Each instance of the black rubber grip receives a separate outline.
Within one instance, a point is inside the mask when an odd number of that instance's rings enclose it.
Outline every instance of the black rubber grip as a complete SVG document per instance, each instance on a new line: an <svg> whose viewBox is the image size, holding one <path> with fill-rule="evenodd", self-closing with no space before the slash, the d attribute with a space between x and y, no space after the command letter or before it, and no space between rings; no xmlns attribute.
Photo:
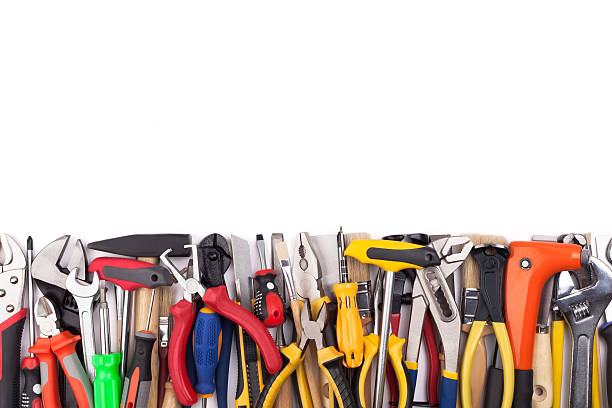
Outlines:
<svg viewBox="0 0 612 408"><path fill-rule="evenodd" d="M259 396L256 401L255 408L262 408L272 386L273 386L277 379L289 362L289 360L282 352L281 354L283 365L283 369L282 369L275 373L270 375L267 380ZM287 381L291 381L291 376L284 380Z"/></svg>
<svg viewBox="0 0 612 408"><path fill-rule="evenodd" d="M201 281L206 287L210 287L225 286L224 274L228 269L232 260L229 250L229 246L226 239L221 234L210 234L203 239L198 246L198 252ZM250 294L242 294L242 296L247 296Z"/></svg>
<svg viewBox="0 0 612 408"><path fill-rule="evenodd" d="M359 408L349 386L349 383L341 368L344 357L342 354L341 356L323 363L323 365L328 371L333 381L338 389L339 395L343 408Z"/></svg>
<svg viewBox="0 0 612 408"><path fill-rule="evenodd" d="M378 248L374 247L367 250L367 256L371 259L375 259L398 262L407 263L425 268L426 267L440 265L440 260L436 250L430 247L426 247L411 249L396 249Z"/></svg>
<svg viewBox="0 0 612 408"><path fill-rule="evenodd" d="M486 389L484 401L484 408L500 408L502 403L504 385L503 376L503 370L495 367L490 367L488 371L486 383ZM531 405L531 398L530 403L529 408Z"/></svg>
<svg viewBox="0 0 612 408"><path fill-rule="evenodd" d="M34 405L34 401L41 398L41 388L40 365L39 361L37 357L24 357L22 364L22 371L24 375L24 384L21 395L21 408L32 408ZM40 406L42 406L42 399L40 402Z"/></svg>
<svg viewBox="0 0 612 408"><path fill-rule="evenodd" d="M129 282L133 282L151 289L163 286L170 286L174 283L174 279L170 271L163 266L156 265L150 267L134 269L129 269L111 266L105 266L102 271L105 278L120 280Z"/></svg>
<svg viewBox="0 0 612 408"><path fill-rule="evenodd" d="M522 408L531 406L532 401L533 387L533 370L523 370L515 369L515 389L513 403L513 408ZM502 383L502 387L497 390L503 390L503 381Z"/></svg>
<svg viewBox="0 0 612 408"><path fill-rule="evenodd" d="M187 234L137 234L125 236L89 243L87 248L106 252L133 257L158 257L168 249L173 249L167 256L182 257L187 257L191 255L191 250L184 245L191 244L191 236Z"/></svg>
<svg viewBox="0 0 612 408"><path fill-rule="evenodd" d="M603 325L602 326L599 332L600 333L600 337L604 339L606 343L607 349L611 351L607 355L606 360L606 383L607 395L612 397L612 327L612 323L608 322Z"/></svg>
<svg viewBox="0 0 612 408"><path fill-rule="evenodd" d="M408 368L405 361L402 361L402 365L404 373L407 383L407 399L405 407L408 408L412 408L413 405L414 393L412 382L409 369ZM400 407L398 408L402 408L404 407Z"/></svg>
<svg viewBox="0 0 612 408"><path fill-rule="evenodd" d="M125 378L122 399L122 405L125 407L131 406L127 403L129 396L134 395L135 399L133 407L147 407L150 385L152 380L151 363L152 350L157 339L157 336L150 332L140 331L135 334L135 349L129 369ZM138 371L138 377L132 377L137 369ZM136 386L136 391L134 394L133 390Z"/></svg>
<svg viewBox="0 0 612 408"><path fill-rule="evenodd" d="M361 404L359 393L360 389L359 380L362 374L363 366L364 365L361 365L354 370L352 382L352 391L354 399L355 399L356 405L359 408L368 408Z"/></svg>
<svg viewBox="0 0 612 408"><path fill-rule="evenodd" d="M20 362L21 340L27 309L24 309L14 314L0 324L0 336L1 352L0 356L1 362L0 371L0 407L5 408L18 408L20 395Z"/></svg>

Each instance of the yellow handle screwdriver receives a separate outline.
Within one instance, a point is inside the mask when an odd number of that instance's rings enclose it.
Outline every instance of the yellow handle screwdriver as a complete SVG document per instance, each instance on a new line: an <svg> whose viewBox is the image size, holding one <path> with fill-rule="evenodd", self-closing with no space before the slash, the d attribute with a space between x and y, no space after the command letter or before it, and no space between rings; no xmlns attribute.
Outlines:
<svg viewBox="0 0 612 408"><path fill-rule="evenodd" d="M345 355L345 365L350 368L355 368L361 366L363 359L364 345L362 324L356 300L358 285L356 282L349 282L346 260L344 255L345 247L345 242L342 227L337 235L338 256L339 262L340 283L334 285L333 289L337 297L337 306L338 304L336 331L339 351Z"/></svg>

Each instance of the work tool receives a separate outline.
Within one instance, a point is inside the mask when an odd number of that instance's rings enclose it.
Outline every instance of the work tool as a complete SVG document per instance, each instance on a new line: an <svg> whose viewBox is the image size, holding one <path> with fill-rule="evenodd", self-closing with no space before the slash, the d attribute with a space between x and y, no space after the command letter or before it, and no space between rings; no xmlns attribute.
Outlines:
<svg viewBox="0 0 612 408"><path fill-rule="evenodd" d="M236 342L238 353L238 370L239 374L238 379L235 402L237 408L241 407L248 408L252 407L255 403L263 386L263 375L261 368L260 360L255 341L241 327L237 327L236 334ZM234 266L234 274L236 290L236 300L238 304L248 311L252 311L253 304L251 294L253 292L251 279L252 271L249 242L232 234L231 239L232 258Z"/></svg>
<svg viewBox="0 0 612 408"><path fill-rule="evenodd" d="M168 348L170 332L170 307L172 300L172 291L171 287L160 287L158 290L159 296L159 314L158 337L158 352L159 362L158 385L158 404L157 408L162 408L166 389L165 385L169 378L168 369Z"/></svg>
<svg viewBox="0 0 612 408"><path fill-rule="evenodd" d="M121 394L121 381L118 370L122 356L118 353L110 353L110 325L109 308L106 299L106 285L105 281L100 281L99 298L100 340L100 345L101 353L94 355L92 360L96 375L93 382L94 394L95 408L115 408L119 406Z"/></svg>
<svg viewBox="0 0 612 408"><path fill-rule="evenodd" d="M311 319L310 305L305 304L300 313L300 318L302 329L299 344L293 343L282 352L288 360L283 370L271 377L271 381L267 383L258 400L256 406L264 408L272 407L277 394L283 382L296 370L297 366L304 363L304 351L307 345L311 341L315 343L318 364L322 372L328 379L329 383L339 407L340 408L357 407L356 403L348 385L348 381L342 371L342 361L345 357L333 346L325 346L323 333L326 325L327 313L327 303L322 303L319 313L316 320Z"/></svg>
<svg viewBox="0 0 612 408"><path fill-rule="evenodd" d="M253 307L253 312L263 323L267 327L276 327L281 325L285 319L283 302L281 298L275 281L276 273L273 269L269 269L266 262L265 243L263 235L259 234L256 240L261 269L255 272L255 280L257 284L257 290Z"/></svg>
<svg viewBox="0 0 612 408"><path fill-rule="evenodd" d="M356 380L353 384L353 392L358 407L363 408L369 407L367 400L367 389L366 384L369 379L368 375L373 359L377 354L380 341L381 311L379 307L381 302L383 283L383 275L380 271L377 275L374 288L374 324L373 333L369 334L364 337L364 358L363 365L356 370ZM391 365L396 383L397 395L392 406L400 408L412 407L414 392L406 363L403 360L402 356L405 339L399 338L392 332L389 336L389 345L387 353L387 358ZM380 360L383 355L379 355Z"/></svg>
<svg viewBox="0 0 612 408"><path fill-rule="evenodd" d="M40 331L40 336L34 345L29 348L29 352L33 353L38 357L41 364L41 379L43 402L44 408L61 408L59 389L57 360L59 362L67 378L74 393L79 408L90 408L94 407L93 389L84 368L76 354L76 344L81 336L75 335L66 330L62 331L57 314L57 310L54 304L46 297L40 297L35 306L36 321Z"/></svg>
<svg viewBox="0 0 612 408"><path fill-rule="evenodd" d="M565 287L560 287L560 294L554 302L559 308L570 327L573 341L572 363L569 402L569 407L592 407L593 348L596 328L599 320L612 299L612 269L604 262L592 256L587 260L595 283L588 287L577 289L572 285ZM583 264L587 262L583 256Z"/></svg>
<svg viewBox="0 0 612 408"><path fill-rule="evenodd" d="M301 341L303 330L302 331L301 312L304 308L297 297L292 271L292 266L289 257L287 246L284 241L280 241L275 244L276 255L278 258L286 284L287 293L289 297L296 336L296 342L298 345ZM305 359L305 355L301 356L303 349L300 351L290 345L284 349L283 356L289 360L288 365L295 365L296 381L300 391L298 395L302 408L309 408L313 407L313 402L304 364L300 362L298 365L297 360L301 360ZM290 377L290 372L279 376L286 379ZM268 379L269 384L273 382L273 379Z"/></svg>
<svg viewBox="0 0 612 408"><path fill-rule="evenodd" d="M608 305L605 311L605 316L604 323L600 326L599 331L600 338L605 341L607 350L605 373L606 385L606 395L608 407L612 402L612 305ZM593 244L592 248L593 252L593 256L595 256L610 266L612 263L612 235L608 235L606 236L595 236L593 240Z"/></svg>
<svg viewBox="0 0 612 408"><path fill-rule="evenodd" d="M346 260L349 279L352 282L356 282L358 286L356 298L357 305L362 325L364 329L364 335L366 334L368 324L370 324L373 320L372 303L370 298L370 294L372 289L369 266L368 264L364 264L350 257ZM348 233L345 237L345 243L350 244L351 241L362 239L369 239L370 235L366 233Z"/></svg>
<svg viewBox="0 0 612 408"><path fill-rule="evenodd" d="M345 255L353 257L364 263L374 264L382 268L385 272L385 281L381 320L380 338L378 352L379 356L387 356L389 343L391 305L394 280L394 273L404 269L412 268L417 269L440 264L440 259L435 248L402 242L379 240L358 240L352 242L345 251ZM379 358L377 364L374 398L374 408L381 408L383 401L384 377L387 359ZM429 287L429 279L420 273L419 278ZM430 272L430 277L440 279L437 269ZM437 306L437 299L432 296L431 302ZM441 283L445 282L443 278Z"/></svg>
<svg viewBox="0 0 612 408"><path fill-rule="evenodd" d="M153 287L151 296L145 329L137 331L134 336L135 340L134 354L124 380L121 399L121 408L143 408L147 406L150 393L152 379L151 366L151 359L153 347L157 339L156 335L148 330L149 328L154 301L155 294L155 290Z"/></svg>
<svg viewBox="0 0 612 408"><path fill-rule="evenodd" d="M504 373L502 408L511 408L514 389L514 369L511 348L507 331L504 320L503 307L503 292L504 272L509 252L507 247L495 244L485 244L474 247L472 255L480 267L480 289L475 316L465 348L461 371L461 393L462 407L472 407L471 392L471 372L474 355L483 330L489 319L495 333L503 364L503 375Z"/></svg>
<svg viewBox="0 0 612 408"><path fill-rule="evenodd" d="M79 313L81 332L81 342L83 350L83 354L85 361L85 366L89 377L92 382L95 378L95 369L93 365L93 357L95 353L95 344L93 334L94 327L93 324L93 311L94 299L99 291L99 277L95 274L91 285L85 281L77 280L76 275L76 269L73 269L66 279L66 288L72 295L76 301Z"/></svg>
<svg viewBox="0 0 612 408"><path fill-rule="evenodd" d="M363 329L356 299L358 288L357 282L350 282L348 272L346 259L344 254L345 248L345 238L341 226L337 236L337 241L340 283L334 285L334 291L336 295L338 308L338 318L336 324L336 332L339 349L345 356L344 364L350 368L355 368L361 365L363 361Z"/></svg>
<svg viewBox="0 0 612 408"><path fill-rule="evenodd" d="M0 265L0 345L1 349L0 376L0 407L15 408L19 406L20 388L20 363L21 337L28 309L21 308L25 283L26 259L22 250L12 237L6 234L0 234L0 247L4 253L4 263Z"/></svg>
<svg viewBox="0 0 612 408"><path fill-rule="evenodd" d="M179 271L166 256L173 250L169 249L160 256L161 261L170 270L180 286L183 290L183 299L170 308L174 318L175 326L170 341L169 350L170 374L177 397L182 404L191 405L197 402L197 396L188 379L184 356L187 338L196 314L193 305L194 295L199 295L208 307L238 324L246 330L259 347L269 372L274 373L280 370L282 363L279 351L269 333L257 318L246 310L229 299L227 293L221 267L217 269L214 274L208 271L206 287L193 278L186 279L182 277ZM192 250L192 259L198 258L197 246L191 245L187 247Z"/></svg>
<svg viewBox="0 0 612 408"><path fill-rule="evenodd" d="M580 270L582 249L579 245L548 242L516 241L509 244L511 253L507 263L505 289L506 309L505 307L506 322L514 359L515 373L515 387L513 407L522 408L531 404L533 391L533 374L532 370L534 338L537 324L537 317L543 286L550 277L556 273L566 270Z"/></svg>
<svg viewBox="0 0 612 408"><path fill-rule="evenodd" d="M37 357L32 353L28 354L30 355L23 358L21 367L24 375L24 386L21 393L21 408L42 408L40 377L40 363ZM33 347L35 340L34 295L34 285L31 273L31 269L33 258L33 241L30 235L27 240L26 265L25 272L27 276L28 288L28 313L29 347Z"/></svg>

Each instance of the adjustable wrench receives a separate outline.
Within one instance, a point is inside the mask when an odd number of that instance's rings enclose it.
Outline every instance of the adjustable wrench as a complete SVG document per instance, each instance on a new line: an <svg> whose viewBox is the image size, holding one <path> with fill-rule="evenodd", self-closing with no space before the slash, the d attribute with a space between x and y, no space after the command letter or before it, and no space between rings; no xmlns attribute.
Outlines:
<svg viewBox="0 0 612 408"><path fill-rule="evenodd" d="M588 263L594 283L590 286L577 290L572 283L559 288L559 295L555 301L571 329L573 340L571 379L569 404L570 408L584 407L588 408L592 407L592 394L593 352L595 333L598 322L612 298L612 269L600 259L590 256Z"/></svg>

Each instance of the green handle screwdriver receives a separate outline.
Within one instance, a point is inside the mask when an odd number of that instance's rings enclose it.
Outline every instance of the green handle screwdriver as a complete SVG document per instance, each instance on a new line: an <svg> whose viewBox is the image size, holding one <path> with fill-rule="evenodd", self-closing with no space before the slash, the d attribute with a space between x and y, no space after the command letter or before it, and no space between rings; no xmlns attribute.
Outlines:
<svg viewBox="0 0 612 408"><path fill-rule="evenodd" d="M120 353L109 353L110 336L109 329L110 323L108 310L108 305L106 301L106 293L105 280L100 281L100 297L99 304L101 343L101 354L93 356L93 364L96 371L96 376L93 383L94 389L94 398L95 408L116 408L120 406L121 390L121 381L118 372L119 366L121 362L121 357Z"/></svg>

